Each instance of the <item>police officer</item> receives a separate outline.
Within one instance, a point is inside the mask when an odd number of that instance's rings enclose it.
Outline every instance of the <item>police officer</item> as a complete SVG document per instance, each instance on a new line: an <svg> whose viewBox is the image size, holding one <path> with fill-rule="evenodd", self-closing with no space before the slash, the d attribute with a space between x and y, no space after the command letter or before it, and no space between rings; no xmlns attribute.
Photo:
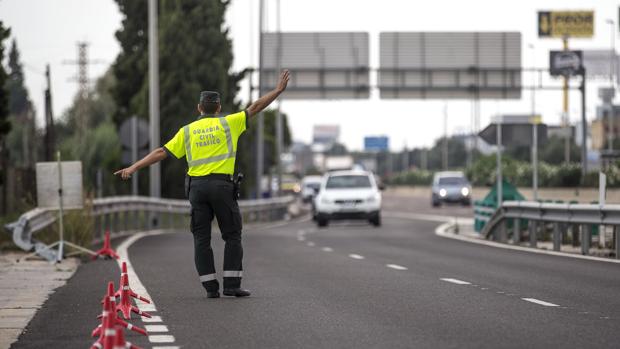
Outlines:
<svg viewBox="0 0 620 349"><path fill-rule="evenodd" d="M191 205L191 229L194 239L194 259L199 278L209 298L219 298L219 283L216 276L213 253L211 245L211 223L215 216L225 243L223 273L223 294L227 296L245 297L250 295L249 291L241 288L243 250L241 242L242 222L232 179L239 136L248 128L249 119L270 105L286 88L289 78L289 70L282 70L276 88L258 99L245 110L237 113L224 116L218 116L221 109L220 97L217 92L205 91L201 92L198 107L199 119L181 128L171 140L162 147L155 150L129 167L113 173L127 180L134 172L164 159L170 154L179 159L185 156L188 166L188 194Z"/></svg>

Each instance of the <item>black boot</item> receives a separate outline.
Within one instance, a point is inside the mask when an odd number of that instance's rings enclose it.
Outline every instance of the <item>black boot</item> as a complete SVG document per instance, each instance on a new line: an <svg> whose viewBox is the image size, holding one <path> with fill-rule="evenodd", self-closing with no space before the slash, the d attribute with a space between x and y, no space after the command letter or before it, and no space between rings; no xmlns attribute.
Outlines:
<svg viewBox="0 0 620 349"><path fill-rule="evenodd" d="M247 290L240 288L229 288L223 290L223 295L228 296L242 297L246 297L251 295L251 292Z"/></svg>

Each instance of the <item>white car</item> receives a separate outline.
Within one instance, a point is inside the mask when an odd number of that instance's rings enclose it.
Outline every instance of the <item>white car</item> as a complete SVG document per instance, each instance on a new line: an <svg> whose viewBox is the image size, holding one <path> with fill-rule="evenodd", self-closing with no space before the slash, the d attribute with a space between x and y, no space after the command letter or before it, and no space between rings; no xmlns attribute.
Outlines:
<svg viewBox="0 0 620 349"><path fill-rule="evenodd" d="M314 201L317 225L320 227L326 226L330 220L343 219L362 219L367 220L375 226L381 226L381 218L380 213L382 200L380 190L372 173L365 171L337 171L326 174L323 179L319 192Z"/></svg>

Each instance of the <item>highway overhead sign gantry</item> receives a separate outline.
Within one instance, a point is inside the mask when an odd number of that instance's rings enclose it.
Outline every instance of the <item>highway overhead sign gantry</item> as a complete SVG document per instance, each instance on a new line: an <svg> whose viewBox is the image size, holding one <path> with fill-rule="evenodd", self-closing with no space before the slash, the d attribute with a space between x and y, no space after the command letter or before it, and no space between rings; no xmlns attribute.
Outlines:
<svg viewBox="0 0 620 349"><path fill-rule="evenodd" d="M575 38L591 38L594 33L594 11L538 11L538 33L540 38L562 38L566 37Z"/></svg>
<svg viewBox="0 0 620 349"><path fill-rule="evenodd" d="M521 97L521 33L517 32L382 32L380 36L380 67L378 81L381 98L474 99L504 99Z"/></svg>
<svg viewBox="0 0 620 349"><path fill-rule="evenodd" d="M322 33L312 32L263 33L262 66L262 93L274 88L279 74L278 67L288 68L291 73L287 91L280 97L286 99L356 99L369 98L369 35L365 32L328 32Z"/></svg>

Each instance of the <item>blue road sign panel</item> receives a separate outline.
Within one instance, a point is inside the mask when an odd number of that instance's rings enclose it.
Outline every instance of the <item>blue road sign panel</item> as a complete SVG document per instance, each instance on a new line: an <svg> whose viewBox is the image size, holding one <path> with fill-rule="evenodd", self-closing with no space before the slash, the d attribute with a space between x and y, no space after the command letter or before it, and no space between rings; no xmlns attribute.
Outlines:
<svg viewBox="0 0 620 349"><path fill-rule="evenodd" d="M365 151L387 151L389 147L389 138L386 136L372 136L368 137L364 137L364 147Z"/></svg>

